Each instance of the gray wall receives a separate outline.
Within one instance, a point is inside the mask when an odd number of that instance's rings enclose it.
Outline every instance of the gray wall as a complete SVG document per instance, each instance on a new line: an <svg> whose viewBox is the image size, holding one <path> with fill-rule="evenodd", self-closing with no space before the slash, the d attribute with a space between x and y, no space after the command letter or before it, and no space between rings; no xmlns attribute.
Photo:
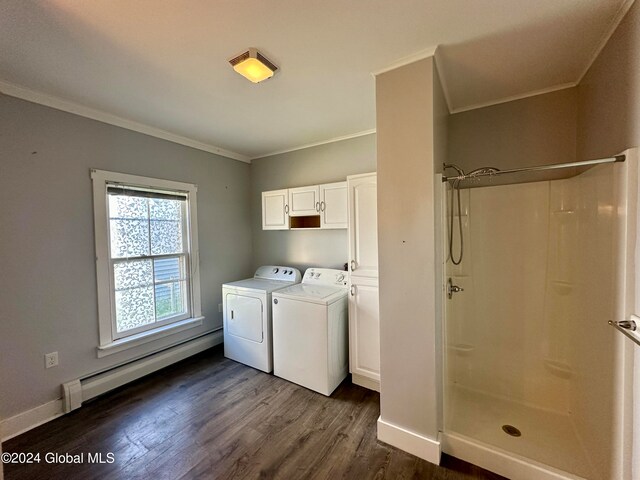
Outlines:
<svg viewBox="0 0 640 480"><path fill-rule="evenodd" d="M627 14L583 79L578 88L579 103L578 116L578 157L583 158L595 158L611 156L629 148L640 146L640 5L637 1ZM626 462L625 466L632 469L631 478L640 478L640 348L634 348L634 377L628 380L635 391L625 399L625 407L633 412L625 419L626 423L633 425L633 440L626 438L623 451ZM640 309L640 295L636 294L636 314ZM640 268L636 264L636 283L640 277Z"/></svg>
<svg viewBox="0 0 640 480"><path fill-rule="evenodd" d="M221 299L221 283L251 274L251 234L249 194L250 165L17 99L0 95L0 249L2 253L0 290L0 417L5 418L59 398L61 384L177 341L215 329L222 325L217 306ZM100 359L96 357L98 334L92 195L89 168L108 170L198 184L198 215L202 309L206 319L204 325L137 348ZM60 366L45 371L43 354L59 351Z"/></svg>
<svg viewBox="0 0 640 480"><path fill-rule="evenodd" d="M277 264L297 267L302 271L308 267L313 266L332 268L343 268L343 264L348 261L348 245L346 229L316 231L262 231L261 192L286 188L342 181L349 175L376 171L376 136L374 134L253 160L251 170L251 194L253 245L253 268L266 264Z"/></svg>
<svg viewBox="0 0 640 480"><path fill-rule="evenodd" d="M449 119L448 162L459 165L466 171L485 166L491 166L502 169L576 161L577 88L570 88L546 94L451 115ZM570 176L577 172L564 170L552 172L535 178L549 179ZM535 177L529 174L521 179L529 181ZM510 177L509 182L513 181L515 177Z"/></svg>
<svg viewBox="0 0 640 480"><path fill-rule="evenodd" d="M583 79L578 88L579 99L578 122L578 156L582 158L597 158L613 155L631 147L640 146L640 6L636 1Z"/></svg>
<svg viewBox="0 0 640 480"><path fill-rule="evenodd" d="M437 105L444 103L434 81L435 68L431 57L376 76L376 100L378 148L378 226L380 309L381 417L383 421L435 440L438 434L439 421L438 416L439 366L436 310L435 205L434 165L437 151L442 153L443 129L438 129L438 142L434 137ZM437 92L441 100L433 101Z"/></svg>

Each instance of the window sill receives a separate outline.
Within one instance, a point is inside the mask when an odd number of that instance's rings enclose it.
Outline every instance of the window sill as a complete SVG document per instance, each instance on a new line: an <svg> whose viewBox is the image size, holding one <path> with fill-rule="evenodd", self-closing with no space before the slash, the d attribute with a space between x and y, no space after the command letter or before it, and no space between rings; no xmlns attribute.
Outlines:
<svg viewBox="0 0 640 480"><path fill-rule="evenodd" d="M200 316L187 319L149 331L143 332L124 338L116 340L110 343L98 346L97 351L97 357L100 358L126 350L150 342L169 336L188 329L203 325L204 316Z"/></svg>

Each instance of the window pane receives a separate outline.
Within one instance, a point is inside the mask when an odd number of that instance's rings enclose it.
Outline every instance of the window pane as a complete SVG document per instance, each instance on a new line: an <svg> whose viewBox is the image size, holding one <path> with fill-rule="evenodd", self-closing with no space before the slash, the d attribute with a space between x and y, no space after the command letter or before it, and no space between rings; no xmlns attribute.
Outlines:
<svg viewBox="0 0 640 480"><path fill-rule="evenodd" d="M116 323L117 332L121 332L153 323L155 322L154 299L152 286L115 291Z"/></svg>
<svg viewBox="0 0 640 480"><path fill-rule="evenodd" d="M160 220L171 220L181 222L182 220L182 206L184 205L184 201L164 199L152 198L149 201L150 218Z"/></svg>
<svg viewBox="0 0 640 480"><path fill-rule="evenodd" d="M148 218L148 210L147 199L139 197L123 195L109 195L109 213L111 219L126 218L130 219L145 220Z"/></svg>
<svg viewBox="0 0 640 480"><path fill-rule="evenodd" d="M173 280L179 280L183 278L182 270L182 265L183 259L180 257L174 257L172 258L168 258L154 259L154 264L155 282L163 282Z"/></svg>
<svg viewBox="0 0 640 480"><path fill-rule="evenodd" d="M121 332L155 322L153 303L153 269L151 260L134 260L114 264L114 281L117 331Z"/></svg>
<svg viewBox="0 0 640 480"><path fill-rule="evenodd" d="M156 298L156 313L158 320L169 317L186 313L185 303L184 300L185 284L184 280L179 282L175 282L157 285L155 286Z"/></svg>
<svg viewBox="0 0 640 480"><path fill-rule="evenodd" d="M116 291L121 290L145 286L149 286L153 285L153 277L152 260L130 260L132 261L119 262L114 264L114 286Z"/></svg>
<svg viewBox="0 0 640 480"><path fill-rule="evenodd" d="M183 228L183 201L153 198L149 200L149 208L151 224L151 255L159 255L183 252L183 240L182 236Z"/></svg>
<svg viewBox="0 0 640 480"><path fill-rule="evenodd" d="M182 223L169 220L155 220L151 219L151 255L160 255L178 253L183 253Z"/></svg>
<svg viewBox="0 0 640 480"><path fill-rule="evenodd" d="M141 256L149 254L149 228L147 220L122 219L112 219L110 222L111 246L111 258L121 258Z"/></svg>
<svg viewBox="0 0 640 480"><path fill-rule="evenodd" d="M122 195L109 195L109 205L111 248L111 258L133 257L149 254L148 199L139 197Z"/></svg>

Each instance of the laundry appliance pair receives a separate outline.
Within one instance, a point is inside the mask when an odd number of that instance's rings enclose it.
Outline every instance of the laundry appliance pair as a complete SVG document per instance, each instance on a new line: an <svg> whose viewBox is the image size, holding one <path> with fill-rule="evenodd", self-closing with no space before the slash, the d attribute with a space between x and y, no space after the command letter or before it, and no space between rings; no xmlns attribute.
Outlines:
<svg viewBox="0 0 640 480"><path fill-rule="evenodd" d="M293 382L328 396L346 376L348 371L348 314L346 273L340 270L320 268L308 268L303 278L297 269L291 267L273 266L263 266L257 269L254 277L223 285L223 319L225 356L231 359Z"/></svg>

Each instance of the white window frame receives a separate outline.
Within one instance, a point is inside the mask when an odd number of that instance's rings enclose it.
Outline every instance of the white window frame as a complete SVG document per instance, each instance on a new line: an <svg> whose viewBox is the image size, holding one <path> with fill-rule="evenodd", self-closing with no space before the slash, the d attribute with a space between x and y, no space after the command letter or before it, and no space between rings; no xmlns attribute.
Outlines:
<svg viewBox="0 0 640 480"><path fill-rule="evenodd" d="M115 353L183 331L203 324L201 305L197 219L197 186L193 184L92 169L94 218L99 330L99 343L97 351L98 357ZM187 288L190 295L187 299L190 315L186 318L170 318L155 323L153 328L138 328L124 336L117 333L115 326L114 297L115 291L111 263L107 187L113 183L150 190L186 193L186 236L189 255L189 261L185 262Z"/></svg>

